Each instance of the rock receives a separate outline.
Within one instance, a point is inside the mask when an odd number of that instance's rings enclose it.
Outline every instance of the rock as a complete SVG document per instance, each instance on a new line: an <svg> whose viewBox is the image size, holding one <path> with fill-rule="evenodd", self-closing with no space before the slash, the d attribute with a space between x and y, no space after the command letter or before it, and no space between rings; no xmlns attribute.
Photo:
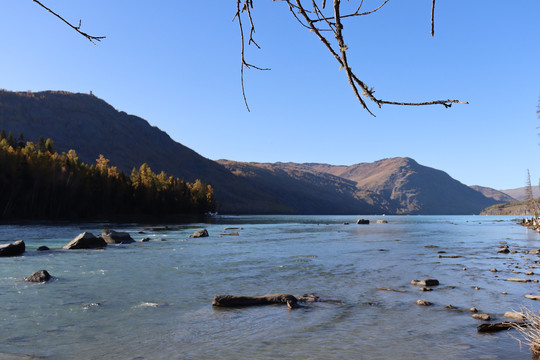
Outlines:
<svg viewBox="0 0 540 360"><path fill-rule="evenodd" d="M477 327L477 331L483 333L495 332L512 329L513 328L517 326L526 326L526 323L512 322L502 322L500 323L494 323L492 324L488 323L480 325Z"/></svg>
<svg viewBox="0 0 540 360"><path fill-rule="evenodd" d="M376 223L383 224L385 224L389 222L386 220L377 220Z"/></svg>
<svg viewBox="0 0 540 360"><path fill-rule="evenodd" d="M419 291L427 292L428 291L432 291L432 289L430 288L425 287L421 287L420 286Z"/></svg>
<svg viewBox="0 0 540 360"><path fill-rule="evenodd" d="M439 248L439 246L433 245L426 245L422 247L426 248Z"/></svg>
<svg viewBox="0 0 540 360"><path fill-rule="evenodd" d="M540 301L540 295L532 295L529 294L525 295L525 299L526 298L533 300Z"/></svg>
<svg viewBox="0 0 540 360"><path fill-rule="evenodd" d="M524 283L532 281L528 279L516 278L509 278L507 279L503 279L506 281L513 282L517 282Z"/></svg>
<svg viewBox="0 0 540 360"><path fill-rule="evenodd" d="M491 319L489 314L483 313L476 313L472 315L473 318L479 320L485 321L489 321Z"/></svg>
<svg viewBox="0 0 540 360"><path fill-rule="evenodd" d="M540 255L540 249L533 249L531 250L530 251L529 249L528 254L539 255Z"/></svg>
<svg viewBox="0 0 540 360"><path fill-rule="evenodd" d="M45 270L40 270L35 272L29 276L25 278L25 281L32 282L41 283L49 281L51 279L51 275Z"/></svg>
<svg viewBox="0 0 540 360"><path fill-rule="evenodd" d="M416 304L422 306L428 306L432 305L432 303L426 300L420 299L416 301Z"/></svg>
<svg viewBox="0 0 540 360"><path fill-rule="evenodd" d="M0 246L0 257L6 257L17 256L23 254L25 251L25 244L23 240L18 240L18 241Z"/></svg>
<svg viewBox="0 0 540 360"><path fill-rule="evenodd" d="M495 272L499 271L495 268L490 269L491 272Z"/></svg>
<svg viewBox="0 0 540 360"><path fill-rule="evenodd" d="M356 223L357 224L368 224L371 222L367 219L358 219Z"/></svg>
<svg viewBox="0 0 540 360"><path fill-rule="evenodd" d="M509 318L515 320L523 321L525 320L525 316L524 313L520 312L508 311L504 313L504 317Z"/></svg>
<svg viewBox="0 0 540 360"><path fill-rule="evenodd" d="M407 290L397 289L390 288L384 287L377 287L378 290L392 291L397 292L405 293L406 291Z"/></svg>
<svg viewBox="0 0 540 360"><path fill-rule="evenodd" d="M503 248L497 251L497 253L502 253L506 254L510 253L510 251L508 247L503 247Z"/></svg>
<svg viewBox="0 0 540 360"><path fill-rule="evenodd" d="M411 285L422 286L422 287L429 286L435 286L439 285L439 281L436 279L426 279L424 280L413 280L411 281Z"/></svg>
<svg viewBox="0 0 540 360"><path fill-rule="evenodd" d="M65 249L90 249L106 247L107 243L100 237L96 237L92 234L88 232L85 232L80 234L69 243L62 248Z"/></svg>
<svg viewBox="0 0 540 360"><path fill-rule="evenodd" d="M344 222L341 224L345 225L349 225L349 223L348 222Z"/></svg>
<svg viewBox="0 0 540 360"><path fill-rule="evenodd" d="M51 250L46 246L41 246L37 248L37 251L46 251Z"/></svg>
<svg viewBox="0 0 540 360"><path fill-rule="evenodd" d="M227 227L223 229L226 231L231 230L243 230L243 228L241 227Z"/></svg>
<svg viewBox="0 0 540 360"><path fill-rule="evenodd" d="M297 306L298 299L292 295L288 294L268 294L270 295L256 296L245 296L223 295L218 295L214 297L212 304L213 306L222 307L238 307L262 305L281 304L286 304L290 308L298 307Z"/></svg>
<svg viewBox="0 0 540 360"><path fill-rule="evenodd" d="M107 229L102 231L101 237L104 239L107 244L127 244L135 242L131 236L126 232L118 232L113 230Z"/></svg>
<svg viewBox="0 0 540 360"><path fill-rule="evenodd" d="M207 237L209 236L208 231L206 229L202 229L202 230L195 231L194 234L191 235L190 238L194 238Z"/></svg>
<svg viewBox="0 0 540 360"><path fill-rule="evenodd" d="M473 313L477 313L478 311L478 309L474 307L472 307L468 310Z"/></svg>
<svg viewBox="0 0 540 360"><path fill-rule="evenodd" d="M148 237L146 237L142 239L141 238L140 242L146 242L150 241L150 238Z"/></svg>
<svg viewBox="0 0 540 360"><path fill-rule="evenodd" d="M534 272L530 271L529 272L525 272L525 275L530 275L528 276L533 275L534 275Z"/></svg>
<svg viewBox="0 0 540 360"><path fill-rule="evenodd" d="M239 236L239 232L233 232L229 233L225 233L222 235L235 236Z"/></svg>

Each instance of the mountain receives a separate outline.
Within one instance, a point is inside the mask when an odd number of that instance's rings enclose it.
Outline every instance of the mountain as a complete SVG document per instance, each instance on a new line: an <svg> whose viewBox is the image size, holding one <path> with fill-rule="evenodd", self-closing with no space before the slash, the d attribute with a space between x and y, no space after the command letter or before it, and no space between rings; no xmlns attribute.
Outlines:
<svg viewBox="0 0 540 360"><path fill-rule="evenodd" d="M475 185L472 185L471 188L481 193L485 196L493 199L500 203L514 202L519 201L515 198L514 198L506 193L505 192L496 190L492 188Z"/></svg>
<svg viewBox="0 0 540 360"><path fill-rule="evenodd" d="M30 92L12 92L0 90L0 128L12 133L16 137L22 132L26 140L35 141L41 136L53 139L59 152L66 152L70 149L75 149L81 161L92 165L101 153L110 160L110 165L117 166L129 175L134 167L138 168L142 163L146 163L156 172L163 171L191 182L199 179L213 185L218 202L222 204L221 209L232 212L245 212L253 209L249 197L255 197L270 201L270 199L239 179L217 163L201 156L194 151L171 139L169 135L140 118L115 109L109 104L93 95L58 91Z"/></svg>
<svg viewBox="0 0 540 360"><path fill-rule="evenodd" d="M12 133L16 137L22 132L27 140L36 141L39 136L53 139L59 152L75 149L81 161L92 164L102 153L111 163L129 174L133 168L146 163L156 172L163 171L191 182L199 179L213 186L220 213L258 214L471 214L497 202L462 184L442 171L420 165L410 158L396 158L347 166L336 166L324 164L308 164L278 163L272 164L244 163L227 160L213 161L174 141L164 132L138 117L115 109L104 101L92 95L56 91L32 92L12 92L0 90L0 128Z"/></svg>
<svg viewBox="0 0 540 360"><path fill-rule="evenodd" d="M510 196L516 200L518 201L522 201L526 200L526 191L524 186L520 188L503 190L499 190L502 192ZM533 197L535 198L540 197L540 187L538 186L532 186L533 193Z"/></svg>
<svg viewBox="0 0 540 360"><path fill-rule="evenodd" d="M377 194L385 200L385 204L380 204L385 213L404 214L469 214L478 213L486 207L495 204L496 200L487 198L480 193L452 178L445 172L421 165L409 158L398 157L378 161L371 163L361 163L349 166L336 166L325 164L301 164L302 168L329 174L353 181L358 189L365 192Z"/></svg>

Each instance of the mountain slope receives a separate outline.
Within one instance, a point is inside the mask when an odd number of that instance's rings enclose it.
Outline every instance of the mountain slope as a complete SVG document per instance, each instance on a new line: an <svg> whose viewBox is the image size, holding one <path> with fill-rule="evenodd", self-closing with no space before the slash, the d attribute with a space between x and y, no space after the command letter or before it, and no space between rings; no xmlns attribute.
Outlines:
<svg viewBox="0 0 540 360"><path fill-rule="evenodd" d="M499 190L502 192L513 198L518 201L525 201L526 199L526 191L524 186L520 188L503 190ZM540 187L538 186L532 186L533 193L533 197L536 198L536 197L540 197Z"/></svg>

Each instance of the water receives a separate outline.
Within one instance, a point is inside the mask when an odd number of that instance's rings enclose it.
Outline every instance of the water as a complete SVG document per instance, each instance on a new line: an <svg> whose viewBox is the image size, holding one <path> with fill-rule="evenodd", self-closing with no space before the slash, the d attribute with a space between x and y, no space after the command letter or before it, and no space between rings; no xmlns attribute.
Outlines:
<svg viewBox="0 0 540 360"><path fill-rule="evenodd" d="M540 279L539 275L523 275L539 256L522 254L520 250L540 247L540 234L515 224L511 217L463 216L386 216L387 224L375 224L373 216L371 225L355 225L356 216L244 216L240 217L217 217L207 224L171 225L167 229L135 224L1 225L0 230L1 243L24 239L28 249L24 256L0 259L0 359L384 359L530 359L530 351L508 335L514 331L491 334L478 334L476 328L481 322L472 318L467 309L475 307L492 315L493 321L504 321L503 313L523 305L538 310L540 303L524 298L524 294L540 294L538 283L511 283L502 280L511 277ZM338 299L342 304L322 302L289 311L284 305L231 309L212 308L211 300L217 294L258 295L281 292L296 295L315 293L323 299ZM150 236L152 241L127 245L110 246L103 250L61 250L62 246L84 230L98 234L105 226L130 233L135 240ZM55 278L47 284L31 284L21 280L38 269L47 269ZM433 292L421 292L410 284L411 279L437 278L441 283ZM496 253L499 242L506 242L519 253L505 255ZM206 227L211 235L207 238L190 239L189 234ZM224 227L240 227L239 236L223 235ZM416 305L416 299L426 299L434 304L428 308ZM400 289L405 293L378 290L377 287ZM43 244L52 251L39 252L34 249ZM439 258L438 255L460 255L460 258ZM445 309L449 303L463 311Z"/></svg>

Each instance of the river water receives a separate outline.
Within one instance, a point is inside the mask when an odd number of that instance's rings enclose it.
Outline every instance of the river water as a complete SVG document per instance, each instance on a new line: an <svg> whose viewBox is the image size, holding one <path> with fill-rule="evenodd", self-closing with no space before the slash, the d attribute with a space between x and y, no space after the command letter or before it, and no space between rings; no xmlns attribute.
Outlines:
<svg viewBox="0 0 540 360"><path fill-rule="evenodd" d="M401 216L369 217L371 225L356 225L354 216L217 216L206 223L160 226L137 224L80 224L0 225L0 244L23 239L28 247L24 256L0 259L0 359L415 359L530 359L530 351L510 336L515 330L493 334L479 334L475 328L483 322L472 318L468 309L473 307L490 314L495 322L504 321L504 312L524 306L537 310L540 303L524 298L524 294L540 294L540 286L536 282L514 283L503 280L512 277L540 279L540 275L525 275L540 257L520 252L540 247L540 234L518 225L510 216ZM278 305L232 309L212 308L212 298L217 294L262 295L272 293L304 294L313 292L322 299L333 299L341 302L317 302L293 311ZM109 246L104 250L61 250L63 246L84 230L98 235L103 228L129 232L136 241L148 236L152 241ZM412 279L436 278L441 282L432 292L421 292L409 283ZM24 277L44 268L55 278L46 284L24 283ZM194 231L205 227L211 235L206 238L188 238ZM509 244L516 254L497 254L500 242ZM428 307L415 305L419 298L434 303ZM52 251L38 252L36 247L47 245ZM377 287L398 289L406 292L384 291ZM224 235L238 230L239 236ZM374 223L378 219L386 219L388 223ZM227 226L241 229L224 231ZM445 308L450 304L457 309Z"/></svg>

